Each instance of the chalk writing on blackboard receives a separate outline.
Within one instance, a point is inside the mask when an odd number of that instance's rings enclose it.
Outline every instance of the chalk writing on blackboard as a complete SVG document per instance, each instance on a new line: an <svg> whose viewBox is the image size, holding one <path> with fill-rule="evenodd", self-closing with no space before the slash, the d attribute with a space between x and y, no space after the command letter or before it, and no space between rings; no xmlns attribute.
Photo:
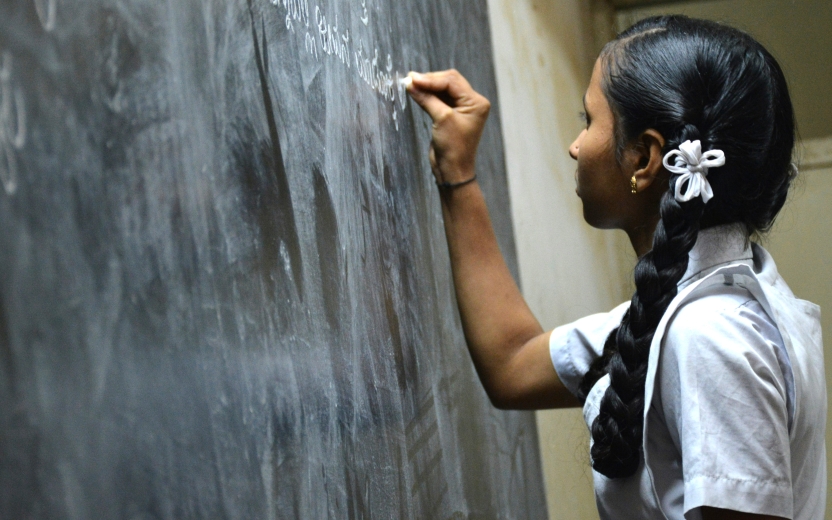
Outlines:
<svg viewBox="0 0 832 520"><path fill-rule="evenodd" d="M16 153L24 147L26 141L26 123L25 100L23 92L20 88L14 88L12 71L13 63L12 53L3 50L0 54L0 179L6 192L11 195L15 192L17 185L18 169Z"/></svg>
<svg viewBox="0 0 832 520"><path fill-rule="evenodd" d="M308 0L271 0L271 3L276 6L284 8L286 11L286 27L294 33L294 23L296 22L308 28L310 24L310 12Z"/></svg>
<svg viewBox="0 0 832 520"><path fill-rule="evenodd" d="M318 61L318 52L316 43L314 37L309 33L305 33L305 48L307 52L313 56Z"/></svg>
<svg viewBox="0 0 832 520"><path fill-rule="evenodd" d="M315 60L319 60L322 54L343 66L354 71L363 82L390 104L393 123L398 131L398 111L404 111L407 107L405 90L399 80L405 77L401 72L394 70L392 56L379 51L378 47L362 37L357 40L351 36L349 30L340 28L337 14L332 18L328 18L324 9L317 5L312 8L308 0L269 0L273 5L284 11L286 27L292 32L296 32L296 27L304 33L304 48ZM369 14L365 0L360 0L359 17L364 26L369 26ZM397 99L401 102L396 104Z"/></svg>
<svg viewBox="0 0 832 520"><path fill-rule="evenodd" d="M319 33L319 40L320 46L324 54L331 56L335 56L341 63L350 67L349 45L350 41L349 31L347 29L339 38L338 19L336 14L334 26L327 22L327 18L322 12L320 8L316 6L315 11L315 18Z"/></svg>
<svg viewBox="0 0 832 520"><path fill-rule="evenodd" d="M43 27L47 32L53 30L55 26L57 9L56 0L34 0L36 11Z"/></svg>

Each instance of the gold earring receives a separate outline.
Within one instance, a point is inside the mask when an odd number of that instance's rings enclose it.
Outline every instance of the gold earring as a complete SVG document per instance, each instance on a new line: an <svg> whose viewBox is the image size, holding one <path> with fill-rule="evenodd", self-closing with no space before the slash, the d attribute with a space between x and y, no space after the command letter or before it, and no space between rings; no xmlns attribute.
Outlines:
<svg viewBox="0 0 832 520"><path fill-rule="evenodd" d="M631 190L632 194L637 194L637 182L636 177L634 174L631 179Z"/></svg>

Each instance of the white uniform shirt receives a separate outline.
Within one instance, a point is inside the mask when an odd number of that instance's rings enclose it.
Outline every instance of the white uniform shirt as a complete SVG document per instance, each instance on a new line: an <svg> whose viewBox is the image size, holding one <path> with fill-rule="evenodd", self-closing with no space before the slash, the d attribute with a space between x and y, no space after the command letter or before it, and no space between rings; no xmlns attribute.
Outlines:
<svg viewBox="0 0 832 520"><path fill-rule="evenodd" d="M701 232L676 298L671 303L657 329L650 349L645 396L644 458L636 474L631 478L611 480L593 471L599 513L602 519L701 519L699 508L705 506L804 520L824 518L826 479L825 433L826 395L818 306L795 298L784 282L767 252L756 244L747 248L742 236L724 227ZM629 302L606 314L593 315L554 330L550 339L551 356L560 379L574 394L594 357L599 356L608 333L617 326ZM584 409L584 419L591 426L610 379L605 375L589 393Z"/></svg>

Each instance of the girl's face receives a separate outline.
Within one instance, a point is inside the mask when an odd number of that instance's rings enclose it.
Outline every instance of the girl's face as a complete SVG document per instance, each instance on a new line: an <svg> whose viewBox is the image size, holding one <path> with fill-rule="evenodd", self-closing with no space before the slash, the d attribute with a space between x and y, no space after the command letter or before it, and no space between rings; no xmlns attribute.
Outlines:
<svg viewBox="0 0 832 520"><path fill-rule="evenodd" d="M594 227L607 229L611 228L626 229L630 223L637 197L631 193L630 177L633 173L629 173L617 162L613 114L601 87L601 65L599 59L595 65L589 86L584 98L586 126L569 148L570 156L577 161L576 182L576 192L583 202L583 214L587 223Z"/></svg>

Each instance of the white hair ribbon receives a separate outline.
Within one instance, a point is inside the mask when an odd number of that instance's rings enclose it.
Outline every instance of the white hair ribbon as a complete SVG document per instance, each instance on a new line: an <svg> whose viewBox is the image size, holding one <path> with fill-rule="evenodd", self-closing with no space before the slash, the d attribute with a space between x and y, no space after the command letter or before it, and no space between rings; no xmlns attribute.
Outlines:
<svg viewBox="0 0 832 520"><path fill-rule="evenodd" d="M725 153L721 150L712 150L702 153L700 140L696 140L692 142L688 140L681 144L678 150L673 150L667 153L662 162L668 171L682 175L676 180L675 197L678 202L686 202L700 195L706 204L714 195L711 186L706 177L710 168L719 167L725 164ZM669 160L675 156L675 164L671 165ZM682 188L686 185L685 193L682 193Z"/></svg>

